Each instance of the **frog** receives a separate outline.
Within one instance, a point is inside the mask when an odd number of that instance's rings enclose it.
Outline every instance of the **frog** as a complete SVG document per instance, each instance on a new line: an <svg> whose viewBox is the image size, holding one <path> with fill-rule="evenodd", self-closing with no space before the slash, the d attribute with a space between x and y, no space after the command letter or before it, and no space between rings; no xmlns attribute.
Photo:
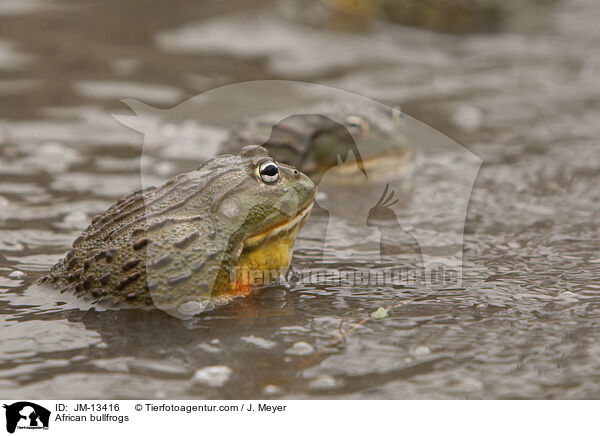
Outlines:
<svg viewBox="0 0 600 436"><path fill-rule="evenodd" d="M547 29L552 23L552 13L559 2L554 0L373 0L315 0L315 1L291 3L281 10L283 15L305 24L322 29L350 32L367 32L380 25L379 21L427 29L438 32L460 35L466 35L476 33L493 33L511 31L537 31Z"/></svg>
<svg viewBox="0 0 600 436"><path fill-rule="evenodd" d="M404 173L413 157L413 150L406 137L396 128L400 123L402 112L398 107L387 107L367 110L356 107L337 106L299 109L296 114L282 118L277 114L265 114L250 118L231 128L228 136L221 145L220 152L235 153L247 142L259 144L268 149L274 159L293 165L309 176L317 186L325 173L329 172L329 180L335 180L336 185L352 185L361 184L368 180L387 180L392 179ZM343 165L352 152L356 165Z"/></svg>
<svg viewBox="0 0 600 436"><path fill-rule="evenodd" d="M40 283L51 286L63 293L68 292L93 304L110 308L157 307L177 316L189 317L241 296L248 296L277 279L290 265L295 239L310 214L317 190L310 179L295 167L275 161L262 146L248 145L237 155L223 154L205 161L195 170L177 175L158 187L151 187L128 194L116 202L103 213L95 216L91 223L75 241L65 257L57 262Z"/></svg>

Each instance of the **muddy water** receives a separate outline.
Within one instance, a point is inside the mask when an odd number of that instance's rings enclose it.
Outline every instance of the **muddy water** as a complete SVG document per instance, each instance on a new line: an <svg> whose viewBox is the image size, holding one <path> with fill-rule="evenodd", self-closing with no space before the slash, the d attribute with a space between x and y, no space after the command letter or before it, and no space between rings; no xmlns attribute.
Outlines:
<svg viewBox="0 0 600 436"><path fill-rule="evenodd" d="M0 362L0 398L598 398L600 394L600 252L599 67L597 20L600 8L591 1L564 0L551 12L549 27L531 32L454 36L377 21L360 33L344 33L321 26L308 28L305 19L292 20L284 7L267 2L164 3L60 1L7 2L0 9ZM322 284L278 285L187 322L159 312L92 310L75 300L32 285L62 255L90 220L120 196L139 187L142 135L118 123L110 113L129 113L119 99L135 98L162 109L171 107L210 88L240 81L272 78L309 81L341 88L392 104L457 141L484 160L469 200L462 250L464 268L462 285L428 295L420 287L340 286ZM431 214L431 201L451 205L457 197L446 175L461 173L461 160L452 151L419 161L401 219L414 234L430 235L429 252L450 250L437 223L444 222L444 207ZM333 270L360 264L376 271L382 264L371 257L373 246L353 243L352 225L343 222L330 236L334 257L319 258L319 226L309 224L300 236L293 267L306 271L318 264ZM167 148L150 153L152 176L161 179L204 157L204 149L225 137L227 126L216 111L213 125L177 124ZM334 342L341 332L382 305L388 307L418 296L423 297L391 311L386 319L368 321L341 342ZM368 212L377 200L377 195L361 201ZM211 384L206 382L206 367L214 366ZM325 352L307 363L307 359L325 348Z"/></svg>

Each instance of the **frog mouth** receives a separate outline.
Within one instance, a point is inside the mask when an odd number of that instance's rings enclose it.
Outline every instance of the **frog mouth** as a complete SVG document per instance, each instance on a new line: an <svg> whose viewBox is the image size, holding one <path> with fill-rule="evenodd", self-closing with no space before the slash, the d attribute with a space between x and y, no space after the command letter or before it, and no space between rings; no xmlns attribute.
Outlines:
<svg viewBox="0 0 600 436"><path fill-rule="evenodd" d="M396 178L408 170L410 162L412 158L412 151L407 148L397 151L383 153L371 156L363 156L363 164L366 170L369 182L374 182ZM330 181L337 184L344 184L353 185L365 183L366 180L361 171L354 163L343 162L329 170L328 176Z"/></svg>
<svg viewBox="0 0 600 436"><path fill-rule="evenodd" d="M285 236L289 237L293 241L309 215L312 209L314 201L303 209L295 216L290 219L267 230L256 235L251 236L244 240L243 247L244 251L253 249L262 245L269 240L274 239L278 239Z"/></svg>

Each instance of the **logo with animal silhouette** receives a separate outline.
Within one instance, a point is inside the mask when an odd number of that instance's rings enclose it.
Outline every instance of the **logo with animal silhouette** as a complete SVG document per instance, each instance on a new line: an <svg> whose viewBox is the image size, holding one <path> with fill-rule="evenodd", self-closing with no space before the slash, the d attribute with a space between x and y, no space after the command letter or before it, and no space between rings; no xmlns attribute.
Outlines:
<svg viewBox="0 0 600 436"><path fill-rule="evenodd" d="M402 224L392 206L398 203L399 199L395 197L395 190L389 191L389 186L387 183L383 192L376 205L371 208L368 214L367 223L368 227L377 227L380 233L380 256L382 261L386 260L406 258L405 260L413 260L416 268L423 268L423 261L421 248L416 238L410 233L404 229Z"/></svg>
<svg viewBox="0 0 600 436"><path fill-rule="evenodd" d="M321 269L331 272L344 266L375 272L403 269L423 279L423 287L441 286L431 278L440 264L448 274L443 286L461 286L464 226L471 191L482 160L447 136L396 108L362 96L328 86L281 80L263 80L229 84L205 91L168 110L154 108L137 100L122 100L134 114L114 114L117 120L144 135L140 174L143 189L184 171L195 171L199 161L226 154L238 155L244 147L252 144L263 145L275 161L291 165L310 178L319 191L311 213L295 245L296 263L303 256L310 260L312 273L303 274L302 280L317 280ZM172 165L164 166L162 156L176 156Z"/></svg>
<svg viewBox="0 0 600 436"><path fill-rule="evenodd" d="M16 429L48 429L51 412L45 408L32 402L21 401L8 405L4 405L6 417L6 429L8 433L14 433Z"/></svg>

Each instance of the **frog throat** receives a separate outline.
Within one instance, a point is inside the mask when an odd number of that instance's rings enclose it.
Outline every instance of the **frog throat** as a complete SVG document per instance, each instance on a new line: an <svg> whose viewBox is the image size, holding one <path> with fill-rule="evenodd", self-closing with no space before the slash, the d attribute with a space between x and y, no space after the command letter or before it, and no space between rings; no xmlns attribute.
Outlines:
<svg viewBox="0 0 600 436"><path fill-rule="evenodd" d="M255 288L275 281L290 265L293 245L300 230L304 224L312 209L313 203L311 204L291 219L257 235L253 235L245 240L242 251L236 265L235 279L231 283L230 295L247 295Z"/></svg>

